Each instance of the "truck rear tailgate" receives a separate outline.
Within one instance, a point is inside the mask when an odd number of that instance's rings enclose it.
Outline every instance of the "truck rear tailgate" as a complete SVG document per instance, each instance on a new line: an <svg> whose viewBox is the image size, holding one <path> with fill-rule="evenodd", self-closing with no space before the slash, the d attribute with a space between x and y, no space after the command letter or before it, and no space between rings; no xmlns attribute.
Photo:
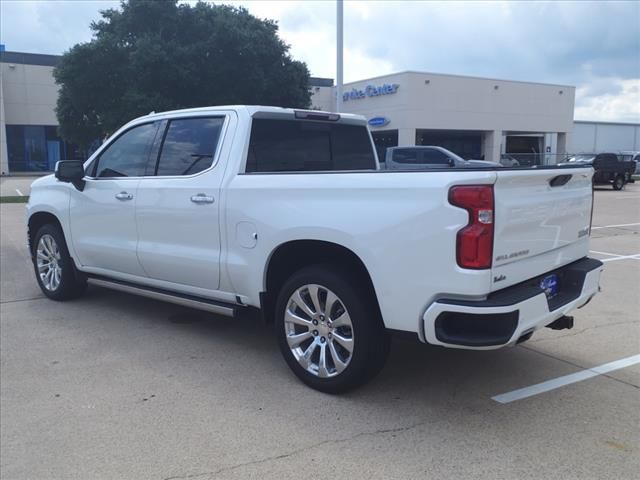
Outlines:
<svg viewBox="0 0 640 480"><path fill-rule="evenodd" d="M592 205L592 168L571 168L516 170L497 171L497 178L494 188L495 205L493 262L491 291L499 290L534 277L587 256Z"/></svg>

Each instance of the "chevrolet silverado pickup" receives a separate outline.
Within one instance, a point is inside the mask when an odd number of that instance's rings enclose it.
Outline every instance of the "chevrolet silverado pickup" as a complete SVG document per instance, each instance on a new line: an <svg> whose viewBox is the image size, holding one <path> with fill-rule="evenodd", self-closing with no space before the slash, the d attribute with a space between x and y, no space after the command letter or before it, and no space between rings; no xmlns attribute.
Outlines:
<svg viewBox="0 0 640 480"><path fill-rule="evenodd" d="M109 138L86 162L59 161L54 174L34 181L26 212L29 245L37 281L44 294L52 300L69 300L82 294L88 283L233 317L253 311L272 323L287 366L308 386L326 392L343 392L371 379L387 358L391 332L408 332L424 343L454 348L486 350L515 345L543 327L571 328L570 312L585 305L598 291L602 263L588 257L593 198L590 166L546 167L532 169L480 168L381 171L366 120L361 116L270 107L233 106L200 108L152 114L131 121Z"/></svg>

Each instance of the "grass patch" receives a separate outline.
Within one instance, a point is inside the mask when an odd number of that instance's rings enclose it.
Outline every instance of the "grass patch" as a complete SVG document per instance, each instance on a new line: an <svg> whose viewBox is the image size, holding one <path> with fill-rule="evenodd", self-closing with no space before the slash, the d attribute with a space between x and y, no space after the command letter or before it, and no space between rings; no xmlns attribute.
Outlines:
<svg viewBox="0 0 640 480"><path fill-rule="evenodd" d="M1 197L0 198L0 203L27 203L30 197L26 196L3 196Z"/></svg>

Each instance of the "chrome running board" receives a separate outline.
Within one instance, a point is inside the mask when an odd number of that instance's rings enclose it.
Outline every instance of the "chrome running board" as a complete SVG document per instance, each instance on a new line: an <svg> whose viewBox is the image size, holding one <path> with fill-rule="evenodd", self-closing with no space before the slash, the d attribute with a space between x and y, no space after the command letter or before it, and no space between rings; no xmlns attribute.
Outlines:
<svg viewBox="0 0 640 480"><path fill-rule="evenodd" d="M177 293L145 286L135 285L117 280L107 279L103 277L98 278L94 276L89 276L87 280L90 284L101 287L107 288L153 299L167 302L187 307L193 308L231 317L235 316L238 306L194 296Z"/></svg>

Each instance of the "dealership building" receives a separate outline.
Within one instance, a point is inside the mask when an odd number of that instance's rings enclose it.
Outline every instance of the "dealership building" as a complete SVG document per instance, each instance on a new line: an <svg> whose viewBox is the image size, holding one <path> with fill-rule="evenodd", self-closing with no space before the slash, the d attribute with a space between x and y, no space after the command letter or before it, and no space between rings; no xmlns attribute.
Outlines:
<svg viewBox="0 0 640 480"><path fill-rule="evenodd" d="M0 172L4 175L10 173L43 172L52 171L57 160L74 158L78 155L73 146L58 136L58 123L55 112L58 90L53 77L53 69L60 57L52 55L35 54L3 51L0 47Z"/></svg>
<svg viewBox="0 0 640 480"><path fill-rule="evenodd" d="M574 122L575 86L556 85L408 71L345 84L341 111L364 115L368 121L380 156L389 146L440 145L463 157L498 161L505 154L530 164L553 164L567 153L606 151L640 150L640 124L624 124L597 122ZM55 109L58 93L52 71L60 56L3 51L0 47L0 173L6 174L50 172L59 159L79 158L76 149L58 136ZM326 110L336 110L336 89L332 79L311 78L312 108Z"/></svg>
<svg viewBox="0 0 640 480"><path fill-rule="evenodd" d="M572 129L575 91L574 87L562 85L550 85L418 72L403 72L344 85L342 111L364 115L368 120L380 154L387 146L438 145L453 151L462 157L497 161L504 152L531 153L536 152L563 153L567 151L567 138ZM318 105L325 108L331 105Z"/></svg>

